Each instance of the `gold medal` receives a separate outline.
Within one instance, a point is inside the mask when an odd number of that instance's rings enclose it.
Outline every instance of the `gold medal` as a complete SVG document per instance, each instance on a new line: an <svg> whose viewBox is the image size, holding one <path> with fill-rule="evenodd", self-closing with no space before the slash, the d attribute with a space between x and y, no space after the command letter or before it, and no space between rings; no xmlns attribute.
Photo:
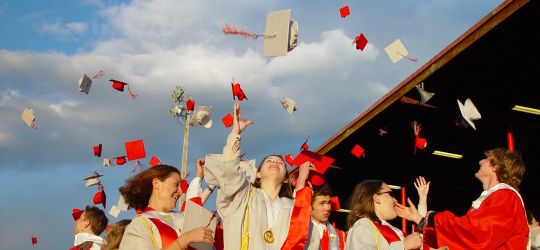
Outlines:
<svg viewBox="0 0 540 250"><path fill-rule="evenodd" d="M275 239L274 238L273 232L270 230L266 230L268 231L265 231L263 235L264 239L267 243L273 243Z"/></svg>

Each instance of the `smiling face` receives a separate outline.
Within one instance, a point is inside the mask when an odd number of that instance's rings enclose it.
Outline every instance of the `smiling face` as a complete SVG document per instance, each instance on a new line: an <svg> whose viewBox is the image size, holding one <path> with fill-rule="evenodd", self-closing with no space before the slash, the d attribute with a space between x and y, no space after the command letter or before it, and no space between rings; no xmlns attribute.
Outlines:
<svg viewBox="0 0 540 250"><path fill-rule="evenodd" d="M286 172L285 163L281 157L277 156L269 156L264 159L264 160L257 175L258 178L265 179L275 179L277 183L278 182L281 183L285 180Z"/></svg>
<svg viewBox="0 0 540 250"><path fill-rule="evenodd" d="M153 185L154 187L153 191L152 196L156 195L157 200L159 204L158 207L152 207L157 210L164 212L168 212L175 208L177 203L178 199L182 193L180 186L181 180L180 176L177 172L172 172L166 179L162 181L156 178L153 181Z"/></svg>
<svg viewBox="0 0 540 250"><path fill-rule="evenodd" d="M398 202L392 195L392 191L387 184L383 183L380 190L375 194L373 198L375 206L375 212L379 219L386 221L391 220L397 217L397 214L393 206Z"/></svg>

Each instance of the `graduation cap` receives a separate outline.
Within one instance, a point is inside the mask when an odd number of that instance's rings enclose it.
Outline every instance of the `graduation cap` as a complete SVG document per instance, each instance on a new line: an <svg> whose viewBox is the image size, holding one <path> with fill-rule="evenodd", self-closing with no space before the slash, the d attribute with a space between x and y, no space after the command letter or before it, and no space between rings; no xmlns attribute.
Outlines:
<svg viewBox="0 0 540 250"><path fill-rule="evenodd" d="M125 149L128 161L141 159L146 157L145 149L144 147L144 143L142 139L138 139L133 141L125 142Z"/></svg>
<svg viewBox="0 0 540 250"><path fill-rule="evenodd" d="M84 180L86 181L85 186L88 187L95 185L100 184L100 179L98 179L104 175L99 174L98 172L94 172L93 174L83 179Z"/></svg>
<svg viewBox="0 0 540 250"><path fill-rule="evenodd" d="M243 101L245 98L247 101L247 98L242 89L239 83L235 82L234 77L233 80L231 83L233 99L234 101L237 97L239 101Z"/></svg>
<svg viewBox="0 0 540 250"><path fill-rule="evenodd" d="M188 96L188 100L186 102L186 110L188 113L194 110L195 104L195 103L194 99L190 96Z"/></svg>
<svg viewBox="0 0 540 250"><path fill-rule="evenodd" d="M294 158L292 166L296 166L290 171L290 176L294 176L297 171L299 170L299 166L308 161L312 163L315 167L317 171L316 172L312 171L310 173L310 181L313 185L318 186L324 184L325 180L324 178L324 174L326 171L335 160L330 157L318 154L314 152L307 150L303 150Z"/></svg>
<svg viewBox="0 0 540 250"><path fill-rule="evenodd" d="M72 211L72 216L75 222L76 221L81 217L82 213L83 215L84 210L81 210L77 208L73 208Z"/></svg>
<svg viewBox="0 0 540 250"><path fill-rule="evenodd" d="M79 91L82 92L86 93L88 95L92 84L92 80L85 74L79 79L78 86L79 84Z"/></svg>
<svg viewBox="0 0 540 250"><path fill-rule="evenodd" d="M102 144L100 144L96 146L93 146L93 150L94 156L101 157L102 149Z"/></svg>
<svg viewBox="0 0 540 250"><path fill-rule="evenodd" d="M191 123L192 126L199 125L201 125L206 128L211 128L213 123L211 117L210 117L212 110L213 112L213 107L211 106L196 106L194 112L192 116Z"/></svg>
<svg viewBox="0 0 540 250"><path fill-rule="evenodd" d="M397 39L385 48L385 51L393 63L396 63L403 58L405 58L415 62L418 60L415 58L408 57L408 52L404 45L403 44L400 39Z"/></svg>
<svg viewBox="0 0 540 250"><path fill-rule="evenodd" d="M474 121L477 120L481 119L481 115L473 103L468 97L463 105L458 98L457 102L462 116L465 120L472 128L476 130L475 126Z"/></svg>
<svg viewBox="0 0 540 250"><path fill-rule="evenodd" d="M308 150L309 148L309 147L308 143L307 143L309 139L309 134L306 139L302 145L301 144L300 150Z"/></svg>
<svg viewBox="0 0 540 250"><path fill-rule="evenodd" d="M21 115L21 119L29 126L34 129L37 129L36 123L36 119L34 115L33 110L28 108L25 108Z"/></svg>
<svg viewBox="0 0 540 250"><path fill-rule="evenodd" d="M285 162L290 165L292 166L294 163L294 158L290 155L292 154L286 154L285 158Z"/></svg>
<svg viewBox="0 0 540 250"><path fill-rule="evenodd" d="M116 205L114 205L110 208L109 212L109 216L110 215L114 217L117 218L121 211Z"/></svg>
<svg viewBox="0 0 540 250"><path fill-rule="evenodd" d="M189 201L190 201L202 207L203 205L203 203L201 197L193 197L188 200ZM184 212L186 208L187 201L183 201L182 205L181 205L179 210L180 212Z"/></svg>
<svg viewBox="0 0 540 250"><path fill-rule="evenodd" d="M291 99L286 96L284 99L285 100L280 100L281 103L283 108L288 112L291 114L295 111L297 110L295 101Z"/></svg>
<svg viewBox="0 0 540 250"><path fill-rule="evenodd" d="M416 154L416 151L417 149L422 150L426 148L427 146L427 140L424 138L420 137L421 128L421 124L417 121L413 121L411 124L412 127L414 132L415 138L414 150L414 154Z"/></svg>
<svg viewBox="0 0 540 250"><path fill-rule="evenodd" d="M348 5L347 5L343 6L343 7L339 9L340 15L343 19L344 18L350 15L350 10Z"/></svg>
<svg viewBox="0 0 540 250"><path fill-rule="evenodd" d="M360 145L356 144L355 145L351 151L351 155L352 153L355 157L360 158L362 156L366 156L364 155L365 151Z"/></svg>
<svg viewBox="0 0 540 250"><path fill-rule="evenodd" d="M347 210L341 208L339 198L338 196L332 196L330 200L331 207L331 211L342 212L346 212Z"/></svg>
<svg viewBox="0 0 540 250"><path fill-rule="evenodd" d="M32 245L36 245L38 242L38 238L36 236L32 235L31 237L31 241Z"/></svg>
<svg viewBox="0 0 540 250"><path fill-rule="evenodd" d="M256 39L260 37L264 37L263 56L284 56L295 48L297 44L298 30L298 23L291 19L291 10L289 9L267 13L266 19L265 30L265 34L257 34L250 32L225 24L223 28L223 33L231 35L242 35L246 38Z"/></svg>
<svg viewBox="0 0 540 250"><path fill-rule="evenodd" d="M121 156L114 158L115 160L115 165L123 165L127 162L126 160L126 156Z"/></svg>
<svg viewBox="0 0 540 250"><path fill-rule="evenodd" d="M232 126L233 124L233 116L229 113L228 113L222 118L222 122L226 128L228 128Z"/></svg>
<svg viewBox="0 0 540 250"><path fill-rule="evenodd" d="M130 84L118 80L110 79L109 81L113 82L112 83L112 88L117 90L121 92L125 91L124 90L124 86L127 85L128 87L128 92L129 96L133 99L135 99L138 95L132 92L130 88Z"/></svg>
<svg viewBox="0 0 540 250"><path fill-rule="evenodd" d="M161 161L158 157L154 156L152 156L149 162L149 165L152 166L152 167L157 165L161 163Z"/></svg>
<svg viewBox="0 0 540 250"><path fill-rule="evenodd" d="M111 164L111 159L109 158L104 158L103 161L103 166L105 167L109 167L113 164Z"/></svg>
<svg viewBox="0 0 540 250"><path fill-rule="evenodd" d="M363 51L365 48L368 42L368 41L365 36L361 33L360 35L356 36L355 40L352 43L356 45L356 49L359 50Z"/></svg>
<svg viewBox="0 0 540 250"><path fill-rule="evenodd" d="M275 35L274 37L270 38L264 40L263 53L264 56L272 57L273 56L285 56L289 52L293 50L297 46L298 30L298 23L291 19L291 10L289 9L282 10L268 13L266 19L265 34L270 35Z"/></svg>
<svg viewBox="0 0 540 250"><path fill-rule="evenodd" d="M98 184L98 190L95 194L93 198L93 202L95 205L100 204L102 204L105 210L106 208L106 195L103 186L100 184Z"/></svg>
<svg viewBox="0 0 540 250"><path fill-rule="evenodd" d="M119 213L122 211L127 211L128 207L128 205L122 195L120 195L117 205L113 205L109 211L109 214L114 217L118 217Z"/></svg>
<svg viewBox="0 0 540 250"><path fill-rule="evenodd" d="M429 101L435 94L435 93L428 92L424 90L424 82L421 82L421 83L415 86L419 94L421 99L420 104L423 105Z"/></svg>

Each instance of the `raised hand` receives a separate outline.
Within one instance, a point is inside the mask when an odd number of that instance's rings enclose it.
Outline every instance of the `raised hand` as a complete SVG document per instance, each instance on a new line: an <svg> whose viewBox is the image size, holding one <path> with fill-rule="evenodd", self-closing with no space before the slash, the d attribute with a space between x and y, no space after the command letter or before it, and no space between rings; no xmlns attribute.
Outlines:
<svg viewBox="0 0 540 250"><path fill-rule="evenodd" d="M407 220L412 221L413 221L418 224L423 217L420 214L410 199L408 198L409 207L404 206L398 203L395 203L394 208L398 216Z"/></svg>
<svg viewBox="0 0 540 250"><path fill-rule="evenodd" d="M244 129L248 126L253 123L252 121L247 119L245 120L241 120L240 108L240 104L239 102L235 102L233 108L234 109L233 116L233 125L232 132L237 134L241 134Z"/></svg>
<svg viewBox="0 0 540 250"><path fill-rule="evenodd" d="M430 182L426 182L425 178L422 176L418 176L420 177L417 177L415 182L414 183L415 188L416 188L420 199L427 199L427 197L429 190Z"/></svg>
<svg viewBox="0 0 540 250"><path fill-rule="evenodd" d="M198 158L196 162L196 177L203 178L204 178L204 168L205 158Z"/></svg>

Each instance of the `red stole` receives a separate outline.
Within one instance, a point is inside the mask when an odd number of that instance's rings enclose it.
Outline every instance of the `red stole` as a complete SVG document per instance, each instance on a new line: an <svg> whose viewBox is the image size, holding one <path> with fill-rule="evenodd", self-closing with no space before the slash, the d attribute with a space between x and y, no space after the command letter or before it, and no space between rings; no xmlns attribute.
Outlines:
<svg viewBox="0 0 540 250"><path fill-rule="evenodd" d="M311 209L312 189L307 186L302 189L296 192L296 196L293 210L290 221L290 225L288 234L286 239L281 249L296 250L303 250L308 238L309 226L311 218Z"/></svg>
<svg viewBox="0 0 540 250"><path fill-rule="evenodd" d="M346 236L344 232L334 227L338 235L339 239L339 246L341 250L343 250L345 245Z"/></svg>
<svg viewBox="0 0 540 250"><path fill-rule="evenodd" d="M400 238L396 233L390 226L384 225L378 223L374 223L378 230L386 240L388 243L389 244L393 242L400 241L402 240Z"/></svg>
<svg viewBox="0 0 540 250"><path fill-rule="evenodd" d="M178 235L176 231L169 225L156 218L147 218L152 221L157 228L160 235L161 242L162 244L162 248L164 248L175 241L178 237ZM144 211L145 212L152 211L156 211L148 206Z"/></svg>
<svg viewBox="0 0 540 250"><path fill-rule="evenodd" d="M327 228L325 228L322 238L320 240L320 246L321 250L328 250L329 246L329 236Z"/></svg>

